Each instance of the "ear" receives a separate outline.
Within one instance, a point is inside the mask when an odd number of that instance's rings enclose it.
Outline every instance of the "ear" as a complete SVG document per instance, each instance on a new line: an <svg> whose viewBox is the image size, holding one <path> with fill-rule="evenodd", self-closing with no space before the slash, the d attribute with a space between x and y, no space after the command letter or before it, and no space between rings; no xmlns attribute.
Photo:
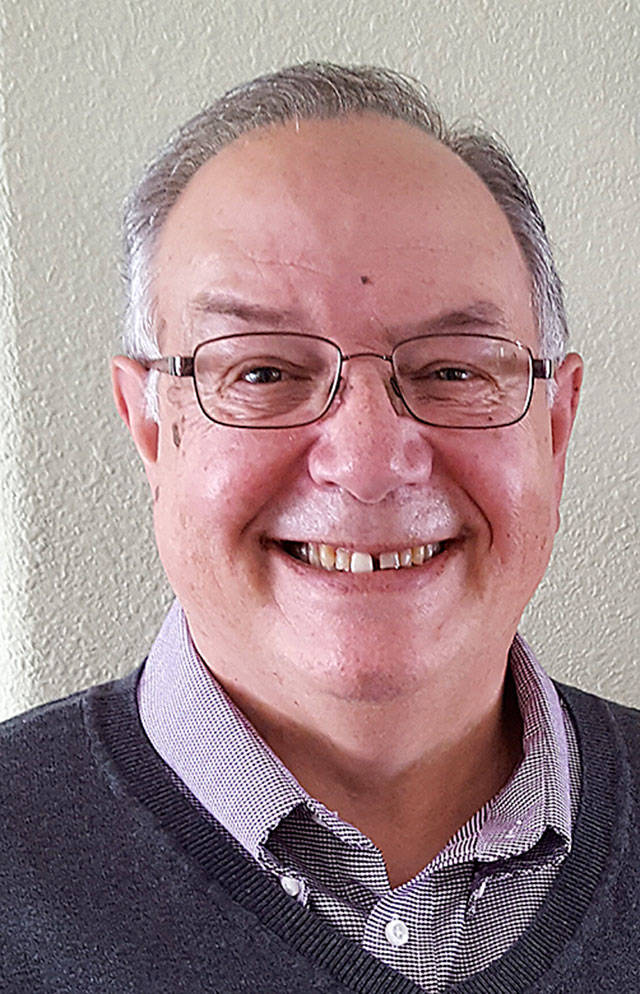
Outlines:
<svg viewBox="0 0 640 994"><path fill-rule="evenodd" d="M570 437L576 415L583 375L583 363L581 357L575 353L569 353L555 373L556 393L550 412L552 449L555 468L556 496L559 505L564 479L566 456Z"/></svg>
<svg viewBox="0 0 640 994"><path fill-rule="evenodd" d="M148 416L146 408L146 387L148 370L138 362L128 357L120 355L113 358L111 365L112 381L115 403L120 415L132 436L133 440L147 470L157 461L158 451L158 426L152 418Z"/></svg>

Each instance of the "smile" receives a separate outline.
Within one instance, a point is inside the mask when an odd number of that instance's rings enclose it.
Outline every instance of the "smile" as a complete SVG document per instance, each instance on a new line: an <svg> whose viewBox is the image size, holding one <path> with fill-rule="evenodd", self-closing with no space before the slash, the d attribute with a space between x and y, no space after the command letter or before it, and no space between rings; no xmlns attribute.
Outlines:
<svg viewBox="0 0 640 994"><path fill-rule="evenodd" d="M285 552L294 558L311 566L329 571L335 571L357 573L368 573L390 569L396 570L421 566L443 552L447 545L445 541L412 546L401 549L375 553L368 551L355 550L323 543L282 541L278 543Z"/></svg>

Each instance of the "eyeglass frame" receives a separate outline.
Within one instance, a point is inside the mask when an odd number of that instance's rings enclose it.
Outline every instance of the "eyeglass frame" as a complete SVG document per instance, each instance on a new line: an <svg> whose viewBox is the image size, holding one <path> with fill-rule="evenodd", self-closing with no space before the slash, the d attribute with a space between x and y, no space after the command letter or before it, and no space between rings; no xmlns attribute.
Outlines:
<svg viewBox="0 0 640 994"><path fill-rule="evenodd" d="M175 355L139 360L146 369L180 378L192 378L197 401L201 411L208 420L225 427L255 430L287 430L312 424L322 419L331 407L341 385L343 365L349 360L362 357L378 358L390 364L392 371L390 382L392 389L412 418L423 425L450 430L488 430L512 426L522 420L529 411L536 379L548 380L552 379L559 364L558 360L535 357L530 347L519 341L496 335L472 334L461 332L439 332L434 334L413 336L396 343L389 355L365 351L345 355L336 342L323 336L296 332L260 331L234 333L204 340L198 343L190 356ZM234 338L256 337L260 335L303 338L327 343L338 352L339 358L335 377L326 403L320 414L308 420L288 425L258 425L230 423L216 419L206 411L201 399L195 374L195 359L199 350L209 344ZM411 342L435 337L461 338L472 337L504 342L524 350L529 355L530 369L529 384L524 411L516 418L500 425L465 425L457 426L436 424L419 417L411 410L397 382L393 357L399 347Z"/></svg>

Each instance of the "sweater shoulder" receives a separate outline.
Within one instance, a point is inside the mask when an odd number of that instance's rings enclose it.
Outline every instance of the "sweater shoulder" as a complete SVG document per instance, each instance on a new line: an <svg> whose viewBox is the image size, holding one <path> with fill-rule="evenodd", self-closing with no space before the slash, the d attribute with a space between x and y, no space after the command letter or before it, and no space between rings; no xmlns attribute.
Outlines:
<svg viewBox="0 0 640 994"><path fill-rule="evenodd" d="M616 756L620 775L625 769L634 781L640 781L640 709L620 703L584 690L555 681L556 689L572 716L583 760L587 754L592 761L598 761L604 749L612 757ZM594 740L600 744L595 752L593 748Z"/></svg>
<svg viewBox="0 0 640 994"><path fill-rule="evenodd" d="M577 687L554 681L557 690L569 707L576 720L582 723L589 720L602 721L605 715L612 719L624 732L633 735L640 735L640 709L632 706L623 704L612 699L595 694Z"/></svg>
<svg viewBox="0 0 640 994"><path fill-rule="evenodd" d="M121 678L94 685L61 698L44 703L0 722L0 758L10 754L14 749L20 749L33 739L52 735L64 737L79 731L83 734L83 713L87 699L93 695L112 695L121 696L133 691L139 668Z"/></svg>
<svg viewBox="0 0 640 994"><path fill-rule="evenodd" d="M136 670L123 678L87 688L60 699L43 704L0 723L0 808L7 817L11 809L23 810L41 802L43 798L91 776L95 768L92 746L86 725L86 704L95 694L120 697L134 694Z"/></svg>
<svg viewBox="0 0 640 994"><path fill-rule="evenodd" d="M81 719L83 702L86 698L91 688L87 688L62 698L41 704L0 722L0 756L5 756L15 748L20 748L31 736L46 734L47 730L55 728L68 729L75 722Z"/></svg>

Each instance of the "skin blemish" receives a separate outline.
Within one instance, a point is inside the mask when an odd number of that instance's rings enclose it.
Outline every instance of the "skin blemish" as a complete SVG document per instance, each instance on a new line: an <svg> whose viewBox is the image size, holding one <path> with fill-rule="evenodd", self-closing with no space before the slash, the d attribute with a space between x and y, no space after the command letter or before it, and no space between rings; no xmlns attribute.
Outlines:
<svg viewBox="0 0 640 994"><path fill-rule="evenodd" d="M157 503L159 499L160 491L159 485L158 487L157 485L154 491L154 503Z"/></svg>
<svg viewBox="0 0 640 994"><path fill-rule="evenodd" d="M363 285L369 284L371 283L371 279L366 275L360 275L360 280Z"/></svg>
<svg viewBox="0 0 640 994"><path fill-rule="evenodd" d="M172 434L173 442L176 448L179 448L181 443L181 436L180 429L177 423L172 423Z"/></svg>

